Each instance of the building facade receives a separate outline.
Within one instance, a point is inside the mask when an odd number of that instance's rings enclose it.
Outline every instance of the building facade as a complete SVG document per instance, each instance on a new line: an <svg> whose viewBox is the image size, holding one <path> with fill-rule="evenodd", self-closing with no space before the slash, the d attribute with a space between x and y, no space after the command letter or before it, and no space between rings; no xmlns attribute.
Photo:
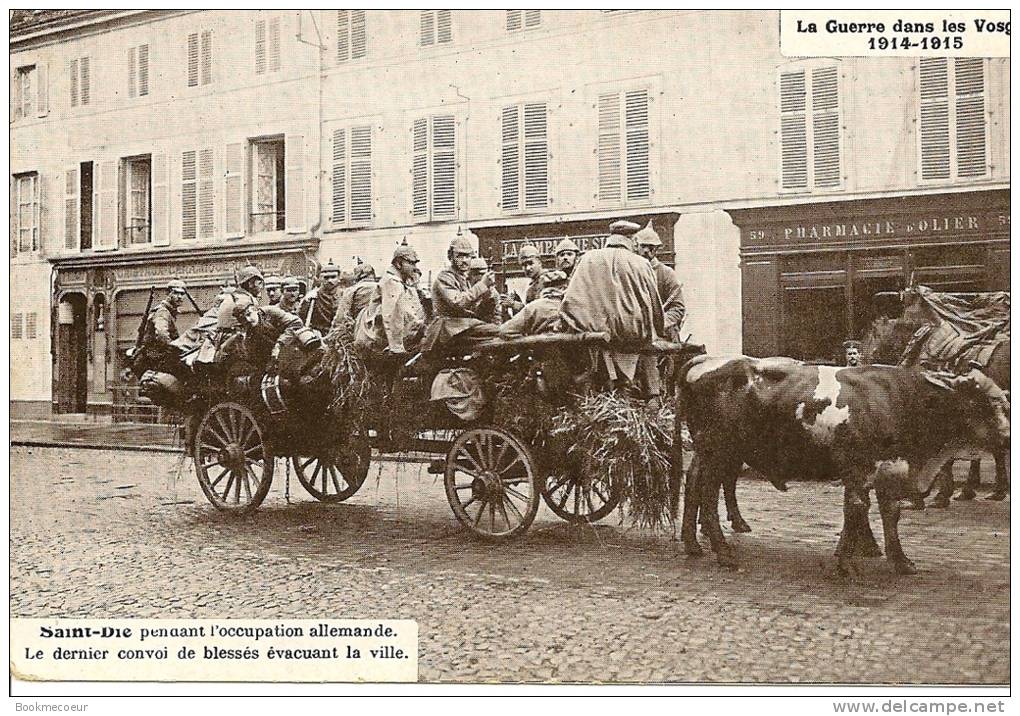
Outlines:
<svg viewBox="0 0 1020 716"><path fill-rule="evenodd" d="M100 413L111 401L125 350L133 341L150 287L178 274L193 286L200 305L240 263L303 274L319 260L351 265L356 255L381 267L404 237L420 251L426 273L441 269L450 237L461 231L478 236L479 250L514 286L518 246L532 240L547 253L563 235L596 247L613 218L653 221L685 286L691 333L714 351L783 354L826 361L877 312L875 295L915 279L971 290L1008 287L1009 60L793 59L780 55L777 12L499 10L495 11L297 10L293 11L105 11L26 19L12 25L12 399L26 409Z"/></svg>

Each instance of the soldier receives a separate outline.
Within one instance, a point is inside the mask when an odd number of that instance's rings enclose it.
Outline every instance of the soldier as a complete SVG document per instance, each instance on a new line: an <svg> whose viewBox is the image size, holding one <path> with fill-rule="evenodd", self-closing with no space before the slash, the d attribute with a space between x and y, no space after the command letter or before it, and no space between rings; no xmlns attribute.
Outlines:
<svg viewBox="0 0 1020 716"><path fill-rule="evenodd" d="M580 253L579 247L569 238L564 238L557 246L555 250L556 268L565 273L568 279L572 274Z"/></svg>
<svg viewBox="0 0 1020 716"><path fill-rule="evenodd" d="M265 288L268 305L278 305L282 297L282 278L276 275L270 275L265 278Z"/></svg>
<svg viewBox="0 0 1020 716"><path fill-rule="evenodd" d="M260 270L254 266L243 266L236 274L237 287L225 298L219 309L217 321L218 328L222 331L234 331L238 325L237 316L242 314L245 307L251 304L258 305L258 298L264 285L264 279Z"/></svg>
<svg viewBox="0 0 1020 716"><path fill-rule="evenodd" d="M300 315L305 325L324 333L329 330L336 312L340 291L340 269L330 260L320 271L320 286L308 293L301 304Z"/></svg>
<svg viewBox="0 0 1020 716"><path fill-rule="evenodd" d="M289 276L282 279L282 296L278 305L283 310L295 315L299 314L300 310L301 294L300 295L301 286L297 277Z"/></svg>
<svg viewBox="0 0 1020 716"><path fill-rule="evenodd" d="M333 328L339 327L344 320L354 321L358 316L370 303L378 293L379 289L378 279L373 266L358 259L354 272L355 283L351 286L342 290L331 326Z"/></svg>
<svg viewBox="0 0 1020 716"><path fill-rule="evenodd" d="M477 311L478 317L489 323L497 325L501 323L501 296L493 286L487 295L481 298ZM490 271L485 259L481 257L475 257L470 260L468 278L472 285L478 282Z"/></svg>
<svg viewBox="0 0 1020 716"><path fill-rule="evenodd" d="M425 312L417 286L420 273L417 267L419 260L415 250L403 242L396 247L389 267L380 281L377 297L359 318L355 327L355 345L362 354L381 353L385 351L395 355L403 355L419 342L425 323Z"/></svg>
<svg viewBox="0 0 1020 716"><path fill-rule="evenodd" d="M538 248L530 243L521 247L518 258L525 276L531 280L524 300L511 300L507 305L513 313L522 309L524 305L538 298L541 290L541 282L540 278L543 268Z"/></svg>
<svg viewBox="0 0 1020 716"><path fill-rule="evenodd" d="M849 339L843 343L845 355L845 365L848 367L858 367L862 365L861 345L860 341Z"/></svg>
<svg viewBox="0 0 1020 716"><path fill-rule="evenodd" d="M138 364L148 369L164 370L171 369L176 370L180 351L174 342L180 337L175 323L179 308L187 295L185 282L175 279L167 283L168 296L149 312L142 340L140 355L142 359Z"/></svg>
<svg viewBox="0 0 1020 716"><path fill-rule="evenodd" d="M568 280L567 274L560 270L555 269L543 272L543 286L539 298L528 304L519 312L499 327L501 338L509 339L538 334L559 332L561 328L560 317L560 308L562 299Z"/></svg>
<svg viewBox="0 0 1020 716"><path fill-rule="evenodd" d="M635 234L639 254L649 261L655 273L658 292L664 314L664 337L672 341L679 341L681 328L686 312L682 288L673 269L659 261L656 254L663 243L649 220L648 225Z"/></svg>

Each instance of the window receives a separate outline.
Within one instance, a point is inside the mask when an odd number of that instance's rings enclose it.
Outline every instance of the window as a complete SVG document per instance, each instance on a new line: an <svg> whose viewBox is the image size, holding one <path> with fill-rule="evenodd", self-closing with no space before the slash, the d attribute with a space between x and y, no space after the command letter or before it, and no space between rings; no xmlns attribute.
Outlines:
<svg viewBox="0 0 1020 716"><path fill-rule="evenodd" d="M11 338L18 341L24 337L23 320L23 313L13 313L11 319Z"/></svg>
<svg viewBox="0 0 1020 716"><path fill-rule="evenodd" d="M65 171L65 233L64 248L69 250L84 249L92 249L93 221L93 174L94 168L92 162L83 162L78 165Z"/></svg>
<svg viewBox="0 0 1020 716"><path fill-rule="evenodd" d="M13 118L17 120L33 116L35 108L36 92L35 82L37 78L36 66L19 67L16 72L13 103Z"/></svg>
<svg viewBox="0 0 1020 716"><path fill-rule="evenodd" d="M84 106L90 104L91 95L90 86L90 57L82 57L70 61L70 85L71 107Z"/></svg>
<svg viewBox="0 0 1020 716"><path fill-rule="evenodd" d="M188 69L187 82L188 87L206 86L212 82L212 32L207 30L200 33L193 33L188 35L188 48L187 65Z"/></svg>
<svg viewBox="0 0 1020 716"><path fill-rule="evenodd" d="M503 107L501 118L502 130L501 172L502 176L501 206L505 212L544 208L549 204L548 189L548 153L547 108L546 103L528 103Z"/></svg>
<svg viewBox="0 0 1020 716"><path fill-rule="evenodd" d="M255 70L257 75L279 71L281 64L280 31L280 17L272 17L267 19L258 19L255 24Z"/></svg>
<svg viewBox="0 0 1020 716"><path fill-rule="evenodd" d="M213 149L203 149L198 151L193 150L182 152L182 186L181 193L182 227L181 235L184 240L212 238L214 233L214 184Z"/></svg>
<svg viewBox="0 0 1020 716"><path fill-rule="evenodd" d="M422 10L420 16L421 30L420 45L427 46L452 42L452 19L450 10Z"/></svg>
<svg viewBox="0 0 1020 716"><path fill-rule="evenodd" d="M340 226L369 223L372 219L372 176L371 153L371 126L358 126L347 129L337 129L333 130L331 220L334 226Z"/></svg>
<svg viewBox="0 0 1020 716"><path fill-rule="evenodd" d="M12 205L12 255L36 252L40 250L40 222L39 177L37 173L30 173L13 177L13 181L11 201Z"/></svg>
<svg viewBox="0 0 1020 716"><path fill-rule="evenodd" d="M30 312L25 315L25 338L31 340L37 338L37 312Z"/></svg>
<svg viewBox="0 0 1020 716"><path fill-rule="evenodd" d="M352 59L364 57L367 51L366 14L364 10L337 10L337 60L339 64Z"/></svg>
<svg viewBox="0 0 1020 716"><path fill-rule="evenodd" d="M530 9L526 10L506 10L506 29L510 32L533 28L539 26L541 22L541 9Z"/></svg>
<svg viewBox="0 0 1020 716"><path fill-rule="evenodd" d="M919 62L919 112L920 176L922 181L935 181L980 178L988 175L985 63L981 58L956 58L951 60L944 58L922 58Z"/></svg>
<svg viewBox="0 0 1020 716"><path fill-rule="evenodd" d="M597 102L598 120L598 196L601 203L640 202L649 199L651 194L649 155L649 92L645 89L600 94Z"/></svg>
<svg viewBox="0 0 1020 716"><path fill-rule="evenodd" d="M149 95L149 44L143 44L128 49L128 94L130 98L145 96Z"/></svg>
<svg viewBox="0 0 1020 716"><path fill-rule="evenodd" d="M781 186L782 190L809 190L813 188L834 188L842 185L840 113L839 100L839 71L837 67L830 66L780 72L780 111L781 157L780 164Z"/></svg>
<svg viewBox="0 0 1020 716"><path fill-rule="evenodd" d="M150 243L152 219L151 214L151 155L122 159L120 184L121 190L119 205L121 209L120 223L121 229L121 246Z"/></svg>
<svg viewBox="0 0 1020 716"><path fill-rule="evenodd" d="M249 221L250 230L254 233L277 231L283 230L285 225L285 147L283 137L251 141L250 165L251 187Z"/></svg>
<svg viewBox="0 0 1020 716"><path fill-rule="evenodd" d="M441 115L416 120L413 125L412 196L411 215L418 219L433 220L455 217L456 213L456 166L455 121L453 115Z"/></svg>

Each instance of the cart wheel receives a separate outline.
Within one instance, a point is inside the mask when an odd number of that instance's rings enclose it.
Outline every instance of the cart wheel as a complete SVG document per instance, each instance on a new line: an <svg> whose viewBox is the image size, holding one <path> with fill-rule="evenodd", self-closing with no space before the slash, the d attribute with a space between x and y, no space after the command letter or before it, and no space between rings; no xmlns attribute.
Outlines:
<svg viewBox="0 0 1020 716"><path fill-rule="evenodd" d="M477 537L494 541L502 541L518 536L528 529L537 514L540 490L534 461L528 448L513 435L495 427L479 427L462 432L454 441L447 455L444 481L448 500L458 520Z"/></svg>
<svg viewBox="0 0 1020 716"><path fill-rule="evenodd" d="M368 441L359 439L348 452L338 458L331 456L304 457L294 456L290 458L299 481L309 493L319 501L330 503L342 502L353 496L364 483L368 473L371 456L371 447Z"/></svg>
<svg viewBox="0 0 1020 716"><path fill-rule="evenodd" d="M208 410L195 435L194 458L200 486L211 503L218 509L243 513L255 510L265 498L271 485L275 460L256 417L251 410L237 403L217 403Z"/></svg>
<svg viewBox="0 0 1020 716"><path fill-rule="evenodd" d="M622 486L606 479L589 477L581 470L574 468L562 473L549 476L542 492L542 496L548 507L561 519L574 523L594 523L611 514L619 505L622 499Z"/></svg>

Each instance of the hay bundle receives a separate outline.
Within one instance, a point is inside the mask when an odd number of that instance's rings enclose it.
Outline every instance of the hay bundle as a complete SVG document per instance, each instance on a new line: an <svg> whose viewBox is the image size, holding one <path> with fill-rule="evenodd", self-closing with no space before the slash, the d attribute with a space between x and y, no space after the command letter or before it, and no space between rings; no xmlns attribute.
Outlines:
<svg viewBox="0 0 1020 716"><path fill-rule="evenodd" d="M354 423L362 419L372 388L372 381L364 362L354 349L353 336L348 326L342 325L330 331L323 341L323 354L320 364L321 373L327 382L330 399L327 410L332 420L345 423L345 427L355 427Z"/></svg>

